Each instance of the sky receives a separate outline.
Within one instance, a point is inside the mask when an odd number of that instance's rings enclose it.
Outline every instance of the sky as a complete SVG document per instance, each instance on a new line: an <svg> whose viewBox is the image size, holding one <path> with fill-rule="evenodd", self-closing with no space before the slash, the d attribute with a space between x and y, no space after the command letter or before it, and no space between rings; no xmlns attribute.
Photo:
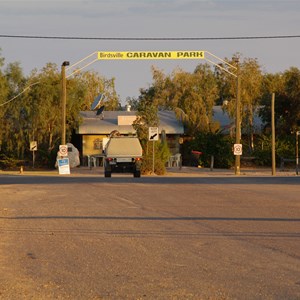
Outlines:
<svg viewBox="0 0 300 300"><path fill-rule="evenodd" d="M151 0L6 0L0 0L0 35L101 38L209 38L300 35L300 0ZM34 69L41 69L49 62L57 64L59 70L63 61L69 61L71 66L95 51L207 51L222 59L231 57L237 52L241 53L243 58L256 58L264 72L283 72L293 66L300 69L300 38L216 40L162 40L158 41L148 40L93 40L33 39L0 37L1 54L6 64L19 61L26 76ZM95 71L107 78L115 77L116 89L123 105L127 97L138 97L140 88L148 88L152 82L151 66L155 66L167 74L178 68L192 73L198 64L208 62L204 60L140 60L130 61L126 60L102 61L98 60L86 69Z"/></svg>

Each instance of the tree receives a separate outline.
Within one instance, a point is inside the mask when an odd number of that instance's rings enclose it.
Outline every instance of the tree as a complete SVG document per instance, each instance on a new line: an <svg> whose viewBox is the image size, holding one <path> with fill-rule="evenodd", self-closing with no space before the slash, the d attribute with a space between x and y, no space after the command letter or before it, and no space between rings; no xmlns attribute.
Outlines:
<svg viewBox="0 0 300 300"><path fill-rule="evenodd" d="M165 165L170 155L168 147L165 141L151 142L148 139L148 133L149 127L158 127L159 123L158 114L158 107L156 102L154 99L155 91L156 90L152 87L147 90L141 90L141 93L137 107L137 118L133 125L141 142L143 150L143 156L142 173L151 173L153 168L153 163L154 163L154 172L157 174L164 174L166 170ZM153 160L153 150L154 152L155 162Z"/></svg>
<svg viewBox="0 0 300 300"><path fill-rule="evenodd" d="M4 63L4 59L1 55L1 47L0 49L0 118L2 121L0 124L0 151L2 148L3 141L4 137L3 136L5 132L4 115L5 115L6 107L5 102L7 101L9 92L7 79L3 72L2 67L3 69Z"/></svg>
<svg viewBox="0 0 300 300"><path fill-rule="evenodd" d="M2 119L0 126L0 145L2 145L2 150L9 156L23 160L29 153L29 145L30 141L34 140L38 142L38 155L37 159L44 164L46 163L53 166L61 136L61 74L56 64L49 63L40 70L33 70L28 78L25 78L19 63L10 63L3 73L2 68L4 64L4 59L0 57L0 115ZM120 104L115 90L114 79L107 79L92 72L85 72L67 80L67 93L66 136L69 141L72 133L77 129L80 122L79 111L89 109L94 99L100 92L105 94L104 104L106 109L113 110L118 108Z"/></svg>
<svg viewBox="0 0 300 300"><path fill-rule="evenodd" d="M31 139L37 141L39 149L40 159L51 166L53 157L55 157L61 136L61 98L60 94L61 88L60 72L59 72L56 64L49 63L39 72L33 69L33 71L28 79L28 84L38 83L32 87L27 94L25 100L21 102L24 106L26 104L27 109L26 111L29 130L28 143Z"/></svg>
<svg viewBox="0 0 300 300"><path fill-rule="evenodd" d="M68 96L70 100L72 97L72 102L76 102L80 106L80 110L91 110L91 105L96 97L100 94L103 94L103 104L106 110L118 110L120 107L120 101L118 96L115 90L115 78L107 79L94 72L86 72L78 73L75 77L68 80ZM74 96L79 98L76 99L75 100Z"/></svg>
<svg viewBox="0 0 300 300"><path fill-rule="evenodd" d="M162 108L168 109L172 109L180 114L185 116L184 120L189 134L193 136L196 132L203 131L210 131L212 122L212 113L214 105L218 95L218 89L215 77L208 63L203 65L198 65L193 73L184 72L180 69L176 69L171 75L166 76L160 71L156 69L153 69L153 87L155 94L155 99Z"/></svg>
<svg viewBox="0 0 300 300"><path fill-rule="evenodd" d="M263 106L259 114L266 123L270 123L271 119L271 94L275 92L275 114L276 126L278 134L285 135L295 131L299 130L300 126L300 70L294 67L293 67L283 73L269 74L265 74L263 82L263 98L262 102Z"/></svg>
<svg viewBox="0 0 300 300"><path fill-rule="evenodd" d="M3 115L3 137L5 141L5 147L7 151L12 152L16 152L17 157L24 158L25 148L24 140L26 140L26 117L24 107L20 98L15 101L8 100L7 104L5 106L5 111ZM23 74L20 64L16 62L17 63L10 63L5 70L5 74L8 90L7 99L14 99L23 90L26 83L26 79Z"/></svg>
<svg viewBox="0 0 300 300"><path fill-rule="evenodd" d="M236 53L231 60L225 59L229 64L236 66L239 70L239 75L241 79L241 112L242 128L246 128L248 139L249 150L252 151L254 147L253 133L254 127L254 116L257 111L260 104L262 93L261 89L263 76L262 74L261 67L258 63L257 59L246 58L241 61L242 57L240 53ZM235 105L236 107L237 89L237 82L236 78L230 74L224 73L221 78L225 81L220 88L221 94L218 99L227 100L225 108L233 120L236 114Z"/></svg>
<svg viewBox="0 0 300 300"><path fill-rule="evenodd" d="M139 99L140 98L132 97L127 97L126 100L127 105L129 105L132 110L136 110L138 109Z"/></svg>

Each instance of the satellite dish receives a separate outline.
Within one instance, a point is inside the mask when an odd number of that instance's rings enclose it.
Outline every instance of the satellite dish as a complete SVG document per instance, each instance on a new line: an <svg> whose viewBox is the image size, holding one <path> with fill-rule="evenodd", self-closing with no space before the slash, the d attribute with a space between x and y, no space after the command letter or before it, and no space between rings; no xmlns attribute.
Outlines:
<svg viewBox="0 0 300 300"><path fill-rule="evenodd" d="M104 95L103 94L99 94L94 100L91 106L91 110L94 110L92 111L99 109L101 104L101 102L104 97Z"/></svg>
<svg viewBox="0 0 300 300"><path fill-rule="evenodd" d="M106 106L102 105L97 111L96 115L98 116L99 115L104 111L104 107Z"/></svg>

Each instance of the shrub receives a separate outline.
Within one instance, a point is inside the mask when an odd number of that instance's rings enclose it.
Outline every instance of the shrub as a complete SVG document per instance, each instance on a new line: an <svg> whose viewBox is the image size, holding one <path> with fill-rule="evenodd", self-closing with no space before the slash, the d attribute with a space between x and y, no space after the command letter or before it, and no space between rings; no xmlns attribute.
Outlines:
<svg viewBox="0 0 300 300"><path fill-rule="evenodd" d="M202 166L206 167L210 167L211 161L211 157L214 156L214 167L221 168L228 168L233 166L234 162L234 156L232 151L233 141L230 137L223 135L219 133L198 133L195 137L195 139L189 142L185 146L185 152L191 153L192 150L196 150L202 153L199 157L199 162Z"/></svg>

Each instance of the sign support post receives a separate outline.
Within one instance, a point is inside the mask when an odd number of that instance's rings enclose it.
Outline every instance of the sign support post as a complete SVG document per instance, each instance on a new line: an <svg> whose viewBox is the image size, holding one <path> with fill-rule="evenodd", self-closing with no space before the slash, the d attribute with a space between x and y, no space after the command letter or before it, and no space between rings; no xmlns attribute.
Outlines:
<svg viewBox="0 0 300 300"><path fill-rule="evenodd" d="M149 129L148 140L153 142L153 147L152 164L152 169L154 175L155 169L155 141L158 141L159 136L158 131L158 127L149 127Z"/></svg>

